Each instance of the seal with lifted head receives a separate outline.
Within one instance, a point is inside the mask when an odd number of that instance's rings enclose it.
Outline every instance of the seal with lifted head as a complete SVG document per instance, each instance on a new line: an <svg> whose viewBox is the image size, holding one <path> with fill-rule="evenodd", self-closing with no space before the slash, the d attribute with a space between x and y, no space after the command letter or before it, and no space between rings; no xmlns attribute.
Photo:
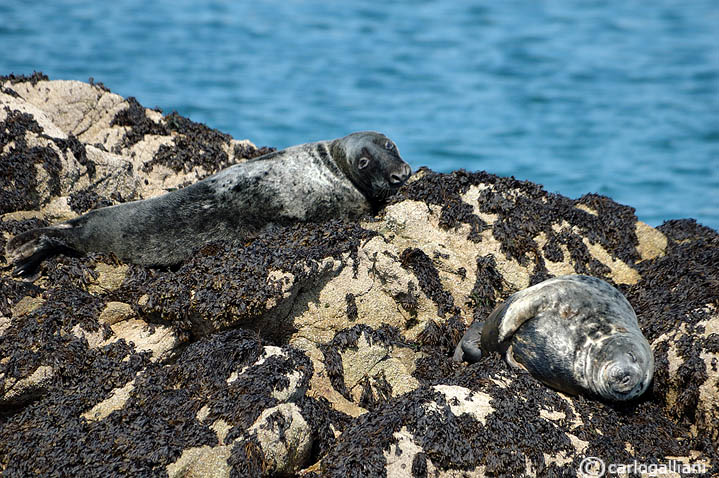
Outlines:
<svg viewBox="0 0 719 478"><path fill-rule="evenodd" d="M401 159L395 143L382 134L374 132L357 132L338 139L298 145L232 166L187 187L153 198L97 209L63 223L26 232L11 239L7 247L8 257L15 266L14 276L31 276L43 260L57 253L111 252L124 261L149 266L164 266L176 264L187 258L194 249L209 241L222 240L246 241L269 227L297 222L320 222L335 218L355 219L372 212L407 180L411 173L411 167Z"/></svg>
<svg viewBox="0 0 719 478"><path fill-rule="evenodd" d="M647 389L653 377L654 361L650 346L639 328L635 312L624 296L608 283L597 278L580 275L568 275L547 280L514 294L496 308L484 322L473 322L457 346L454 355L456 361L477 362L481 356L482 351L502 353L510 365L527 371L533 376L553 388L572 394L584 392L614 401L628 400L639 396Z"/></svg>

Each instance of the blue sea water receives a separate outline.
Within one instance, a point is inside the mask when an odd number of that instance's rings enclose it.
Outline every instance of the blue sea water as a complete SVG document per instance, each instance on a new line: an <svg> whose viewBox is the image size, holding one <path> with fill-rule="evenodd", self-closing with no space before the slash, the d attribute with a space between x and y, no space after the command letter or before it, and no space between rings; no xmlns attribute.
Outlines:
<svg viewBox="0 0 719 478"><path fill-rule="evenodd" d="M569 0L478 2L463 1L323 2L310 0L232 1L141 0L35 2L3 0L0 4L0 74L43 72L53 79L97 80L123 96L135 96L143 105L175 111L240 138L280 148L299 143L341 136L358 129L378 129L394 139L414 169L424 164L437 171L482 170L542 183L547 190L574 197L594 191L636 208L639 218L655 226L668 219L691 217L710 227L719 228L719 4L716 0L594 1Z"/></svg>

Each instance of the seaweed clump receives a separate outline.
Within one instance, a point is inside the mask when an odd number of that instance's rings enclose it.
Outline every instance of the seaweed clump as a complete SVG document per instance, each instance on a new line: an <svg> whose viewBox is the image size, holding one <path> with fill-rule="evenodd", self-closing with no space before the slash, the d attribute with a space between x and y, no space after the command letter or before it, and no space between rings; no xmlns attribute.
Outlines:
<svg viewBox="0 0 719 478"><path fill-rule="evenodd" d="M450 354L454 349L466 330L464 321L459 314L455 314L448 319L439 323L433 319L428 320L424 328L417 336L417 340L423 351L431 353L438 353L444 356Z"/></svg>
<svg viewBox="0 0 719 478"><path fill-rule="evenodd" d="M448 358L437 355L421 359L432 363L423 370L431 370L435 380L441 374L440 387L426 384L353 420L323 459L323 476L379 476L387 469L388 457L401 457L409 451L412 476L425 476L429 461L439 471L471 472L482 466L486 475L517 476L526 473L528 465L539 476L561 476L575 473L584 456L611 457L619 463L653 463L665 456L689 456L691 450L702 449L710 457L717 457L700 439L676 440L674 436L686 436L686 429L668 419L660 405L648 401L627 405L599 404L580 396L570 401L525 374L510 376L501 358L493 354L482 358L477 364L461 368ZM598 429L602 440L590 439L585 450L576 450L574 440L595 437ZM488 400L488 407L473 408L476 400L483 400L478 394ZM413 446L405 449L400 438L403 434L411 439ZM562 455L572 457L572 461L546 459ZM460 414L451 409L455 406L462 406ZM631 452L627 449L626 442L634 446ZM480 420L477 413L485 416Z"/></svg>
<svg viewBox="0 0 719 478"><path fill-rule="evenodd" d="M170 134L168 129L164 124L156 122L147 117L144 107L139 103L135 97L127 97L128 108L122 110L117 113L110 123L110 126L123 126L128 128L123 137L121 144L115 147L116 153L120 152L122 148L129 148L143 140L145 135L155 135L166 136Z"/></svg>
<svg viewBox="0 0 719 478"><path fill-rule="evenodd" d="M110 124L129 127L124 136L121 147L128 148L142 140L147 135L173 136L172 145L162 144L152 159L142 166L143 172L151 172L155 165L161 164L178 173L189 173L194 167L199 167L209 174L216 172L230 165L230 160L227 150L232 138L227 134L193 121L175 112L165 116L162 122L155 122L148 118L144 109L134 97L127 98L129 107L117 113ZM233 152L236 159L257 157L276 150L268 147L258 148L247 145L235 145Z"/></svg>
<svg viewBox="0 0 719 478"><path fill-rule="evenodd" d="M162 145L152 159L143 165L143 171L148 172L157 164L162 164L177 172L189 172L193 167L200 166L206 171L211 173L229 165L229 157L225 149L231 140L230 136L208 127L203 124L194 122L174 112L164 117L164 121L168 132L177 133L174 137L172 146Z"/></svg>
<svg viewBox="0 0 719 478"><path fill-rule="evenodd" d="M501 274L497 269L496 260L490 255L477 257L476 264L477 265L475 282L469 296L470 304L473 309L473 316L474 320L484 320L492 311L497 304L497 297L504 299L511 294L511 290Z"/></svg>
<svg viewBox="0 0 719 478"><path fill-rule="evenodd" d="M641 329L651 343L666 334L673 339L659 343L655 351L655 369L653 394L678 422L697 425L698 435L711 440L719 440L719 425L710 421L719 419L719 408L715 404L705 403L700 407L700 389L709 378L709 371L702 356L704 352L719 353L719 337L715 334L706 334L705 325L716 318L719 302L719 235L716 231L699 225L693 220L668 221L658 228L669 240L666 255L640 263L641 281L625 290L627 297L637 313ZM674 348L681 363L670 377L668 351L670 347ZM701 410L709 406L713 411Z"/></svg>
<svg viewBox="0 0 719 478"><path fill-rule="evenodd" d="M277 151L277 149L273 147L269 147L265 146L258 148L253 145L239 143L234 145L233 152L235 158L239 158L252 159Z"/></svg>
<svg viewBox="0 0 719 478"><path fill-rule="evenodd" d="M335 410L327 399L323 397L313 397L305 396L296 403L300 409L303 417L308 423L313 434L312 447L309 462L314 463L318 461L337 441L334 431L343 432L353 419L350 416Z"/></svg>
<svg viewBox="0 0 719 478"><path fill-rule="evenodd" d="M50 146L29 146L26 139L27 132L43 135L43 129L34 119L32 115L5 107L6 119L0 123L0 151L8 151L0 155L0 214L21 210L39 209L42 203L37 176L36 165L41 165L47 173L47 189L51 195L60 195L60 174L62 167L57 153Z"/></svg>
<svg viewBox="0 0 719 478"><path fill-rule="evenodd" d="M376 234L357 225L335 220L322 224L306 223L277 228L259 235L256 239L246 244L219 242L203 246L196 255L181 265L177 271L155 271L150 275L136 268L137 276L126 281L125 288L134 291L134 303L144 294L148 300L140 308L141 315L151 321L170 322L181 330L201 335L233 326L262 327L264 335L281 342L293 332L292 324L280 317L270 320L266 304L272 301L277 304L285 304L288 299L283 296L288 287L297 287L301 284L318 280L325 272L321 263L327 258L342 259L345 253L355 258L360 242ZM272 271L291 274L291 281L269 277Z"/></svg>
<svg viewBox="0 0 719 478"><path fill-rule="evenodd" d="M150 172L156 164L162 164L179 173L186 173L195 167L200 167L210 174L230 165L230 159L226 149L231 140L230 136L184 117L175 112L164 117L165 123L169 132L175 133L172 146L163 145L159 148L154 157L143 165L143 171ZM258 148L247 145L235 145L233 151L235 160L240 159L251 159L275 151L275 148Z"/></svg>
<svg viewBox="0 0 719 478"><path fill-rule="evenodd" d="M96 166L94 162L88 158L85 146L75 135L69 134L67 139L57 138L51 138L64 154L69 150L70 150L75 158L81 165L86 167L88 176L92 180L96 173Z"/></svg>
<svg viewBox="0 0 719 478"><path fill-rule="evenodd" d="M400 257L401 264L406 270L411 270L417 279L420 289L437 305L439 317L444 317L448 313L452 314L457 313L459 309L455 306L453 297L449 292L444 289L441 283L438 272L429 256L425 252L418 248L407 248L402 253Z"/></svg>
<svg viewBox="0 0 719 478"><path fill-rule="evenodd" d="M540 282L548 277L542 252L547 253L550 260L564 260L559 244L564 244L570 252L572 264L576 271L606 278L609 269L591 256L583 239L602 246L611 256L634 266L640 257L636 248L638 244L635 228L636 218L633 208L621 205L604 196L589 194L575 200L556 194L547 193L540 185L512 177L504 178L482 171L471 173L462 170L443 175L424 168L421 177L405 186L390 200L390 204L408 200L420 201L441 207L439 225L446 230L462 223L470 224L469 240L479 242L485 231L491 228L491 234L501 245L502 253L528 267L534 263L531 284ZM477 193L477 203L467 203L464 198L472 186L482 186ZM473 212L475 207L479 212L496 217L491 226ZM541 247L536 238L543 234L547 243Z"/></svg>
<svg viewBox="0 0 719 478"><path fill-rule="evenodd" d="M397 329L393 327L385 325L376 330L364 324L359 324L350 328L338 331L330 342L321 346L320 349L324 356L324 364L329 379L334 389L350 401L352 400L345 384L343 363L341 354L346 350L357 347L357 342L363 335L370 346L375 343L380 343L389 347L396 346L408 346ZM372 406L377 404L377 400L372 398L372 391L368 381L363 385L363 404ZM385 379L384 384L380 383L379 392L380 396L386 398L391 395L391 388Z"/></svg>
<svg viewBox="0 0 719 478"><path fill-rule="evenodd" d="M346 313L349 320L353 322L358 319L358 312L355 295L351 293L347 293L345 297L346 305Z"/></svg>
<svg viewBox="0 0 719 478"><path fill-rule="evenodd" d="M255 365L263 349L253 332L234 330L217 334L189 345L168 365L149 363L146 354L134 354L131 347L121 340L106 348L89 348L77 339L72 344L72 355L63 355L70 361L58 372L63 379L53 382L48 393L38 405L12 417L0 429L0 458L4 471L12 476L26 472L25 466L32 463L34 473L50 476L60 473L78 476L92 475L113 476L120 475L165 476L165 467L179 458L183 450L204 445L217 446L217 434L209 426L219 418L232 426L227 440L236 438L259 417L263 410L278 403L272 392L289 386L288 376L297 371L302 375L296 387L305 389L312 373L311 362L302 353L286 348L279 355L268 357L263 364ZM102 420L86 420L80 415L101 400L108 397L114 388L121 387L134 380L134 386L126 404ZM198 413L203 406L210 406L206 422L198 419ZM243 371L240 379L227 383L231 373ZM64 436L64 440L48 440L47 436Z"/></svg>
<svg viewBox="0 0 719 478"><path fill-rule="evenodd" d="M477 184L486 178L493 177L485 173L468 173L463 170L457 171L449 175L434 172L424 167L417 172L423 175L416 181L410 183L402 188L397 195L390 198L389 204L397 203L407 199L423 202L428 204L441 206L439 225L446 230L453 229L464 223L470 226L468 239L474 242L481 242L480 234L490 227L480 217L474 214L472 206L464 201L461 196L473 185Z"/></svg>
<svg viewBox="0 0 719 478"><path fill-rule="evenodd" d="M95 192L90 189L85 189L71 194L68 199L68 204L73 211L78 214L82 214L90 210L113 205L113 201L109 199L100 196Z"/></svg>
<svg viewBox="0 0 719 478"><path fill-rule="evenodd" d="M49 77L41 72L34 71L32 75L28 76L23 74L17 75L12 73L7 75L0 76L0 83L9 82L12 84L15 84L28 82L34 86L40 81L48 81Z"/></svg>

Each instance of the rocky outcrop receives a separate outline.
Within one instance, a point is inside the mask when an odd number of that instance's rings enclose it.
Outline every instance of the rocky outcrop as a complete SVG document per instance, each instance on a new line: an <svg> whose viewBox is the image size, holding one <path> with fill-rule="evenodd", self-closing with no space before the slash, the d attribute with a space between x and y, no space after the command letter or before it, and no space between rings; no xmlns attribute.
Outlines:
<svg viewBox="0 0 719 478"><path fill-rule="evenodd" d="M633 209L592 193L575 200L544 191L539 185L482 172L439 174L422 168L379 214L357 223L300 224L273 230L240 247L222 243L202 244L191 259L170 270L142 268L103 254L51 257L34 283L12 279L3 249L8 239L19 232L75 216L96 207L149 197L193 182L228 165L267 152L174 114L165 115L109 92L103 85L53 80L38 75L0 78L0 468L4 476L420 476L575 475L584 457L595 456L609 463L667 463L671 460L705 466L707 475L719 472L719 234L690 220L670 221L655 229L636 220ZM649 393L637 401L618 405L557 393L491 355L470 366L454 363L450 354L469 323L488 314L495 304L515 292L552 276L575 272L602 277L626 294L655 353L656 376Z"/></svg>

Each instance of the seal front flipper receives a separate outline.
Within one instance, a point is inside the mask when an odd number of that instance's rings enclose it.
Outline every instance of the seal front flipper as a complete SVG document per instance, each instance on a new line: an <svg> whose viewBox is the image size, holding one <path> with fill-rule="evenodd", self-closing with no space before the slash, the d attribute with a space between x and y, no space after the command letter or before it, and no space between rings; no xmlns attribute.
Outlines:
<svg viewBox="0 0 719 478"><path fill-rule="evenodd" d="M482 353L480 345L483 325L485 323L478 321L474 321L465 333L455 349L453 357L453 361L461 362L465 361L471 363L477 362L481 357Z"/></svg>
<svg viewBox="0 0 719 478"><path fill-rule="evenodd" d="M57 254L67 254L75 252L72 248L68 247L61 239L63 228L55 227L48 227L31 230L16 236L11 239L6 248L9 261L15 266L12 275L16 277L29 278L34 275L42 262L46 259Z"/></svg>
<svg viewBox="0 0 719 478"><path fill-rule="evenodd" d="M529 373L529 370L520 362L515 358L514 353L513 346L514 345L510 344L507 349L504 356L506 363L516 370L522 372Z"/></svg>
<svg viewBox="0 0 719 478"><path fill-rule="evenodd" d="M510 299L498 305L491 313L485 321L481 321L475 320L470 326L463 336L456 348L453 359L459 362L465 361L469 363L476 363L481 357L483 348L486 351L500 351L500 344L497 339L498 331L498 326L502 321L512 301L511 297Z"/></svg>

